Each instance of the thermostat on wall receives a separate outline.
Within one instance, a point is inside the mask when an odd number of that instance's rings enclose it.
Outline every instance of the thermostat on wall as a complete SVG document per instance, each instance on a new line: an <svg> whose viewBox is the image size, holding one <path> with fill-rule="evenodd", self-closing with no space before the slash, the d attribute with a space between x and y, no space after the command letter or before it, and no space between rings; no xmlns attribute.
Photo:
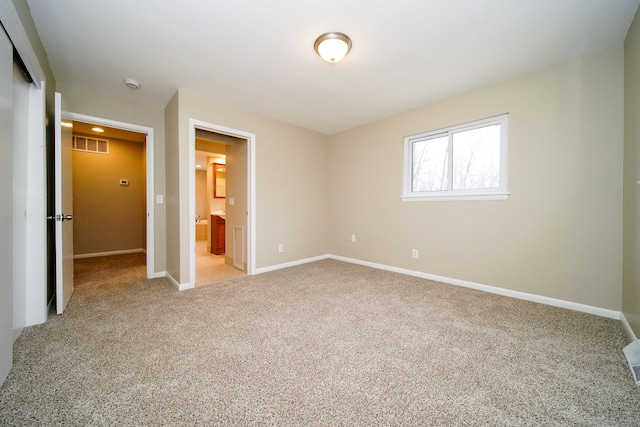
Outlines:
<svg viewBox="0 0 640 427"><path fill-rule="evenodd" d="M120 179L120 181L119 181L121 186L129 186L129 181L125 179Z"/></svg>

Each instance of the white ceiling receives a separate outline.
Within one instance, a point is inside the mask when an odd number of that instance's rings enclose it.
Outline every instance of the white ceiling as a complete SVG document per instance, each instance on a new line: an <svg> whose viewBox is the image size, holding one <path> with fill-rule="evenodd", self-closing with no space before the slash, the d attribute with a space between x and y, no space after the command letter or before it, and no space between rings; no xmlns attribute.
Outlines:
<svg viewBox="0 0 640 427"><path fill-rule="evenodd" d="M484 86L573 57L623 42L640 0L437 0L179 0L27 0L57 81L75 87L91 87L114 95L164 107L179 87L194 90L209 98L327 134L339 132L474 88ZM342 31L353 39L353 49L341 63L332 65L322 62L313 49L315 38L326 31ZM125 78L137 79L142 87L136 92L122 84Z"/></svg>

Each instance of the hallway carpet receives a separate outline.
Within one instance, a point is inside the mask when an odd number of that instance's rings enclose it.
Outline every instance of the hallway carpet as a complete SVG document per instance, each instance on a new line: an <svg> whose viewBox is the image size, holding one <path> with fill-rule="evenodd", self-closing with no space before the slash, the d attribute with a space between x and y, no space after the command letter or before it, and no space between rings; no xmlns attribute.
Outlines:
<svg viewBox="0 0 640 427"><path fill-rule="evenodd" d="M52 315L47 323L25 329L14 345L15 364L0 392L0 425L66 426L109 425L254 425L337 426L408 425L451 426L458 425L525 426L529 425L634 426L640 425L640 390L636 388L621 350L628 340L619 321L480 292L330 259L178 293L165 279L146 280L143 257L132 255L76 262L76 290L64 315Z"/></svg>

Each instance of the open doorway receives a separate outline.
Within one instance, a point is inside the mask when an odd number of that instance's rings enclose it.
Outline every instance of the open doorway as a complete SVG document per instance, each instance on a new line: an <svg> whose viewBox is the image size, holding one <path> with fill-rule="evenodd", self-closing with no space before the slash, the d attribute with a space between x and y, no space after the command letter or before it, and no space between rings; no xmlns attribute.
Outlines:
<svg viewBox="0 0 640 427"><path fill-rule="evenodd" d="M253 274L255 266L255 252L254 235L255 225L254 174L255 164L254 157L255 135L241 131L189 118L190 171L196 170L196 151L206 151L206 138L211 139L224 146L225 164L225 178L224 199L215 197L216 186L213 180L213 175L209 175L208 187L212 200L208 214L208 250L211 250L212 240L211 232L213 227L224 220L224 230L223 234L225 243L224 256L225 266L234 268L247 274ZM190 227L189 237L190 245L189 257L190 271L189 283L193 286L201 285L197 281L196 266L196 226L189 223ZM189 176L190 202L188 222L197 220L196 205L196 172L191 172ZM209 164L214 163L215 156L209 156L208 169L212 174L216 170ZM224 200L224 204L220 206L220 200Z"/></svg>
<svg viewBox="0 0 640 427"><path fill-rule="evenodd" d="M221 282L229 279L246 275L246 269L243 262L234 261L234 250L237 243L233 239L233 228L227 229L227 211L231 201L231 210L235 209L234 188L241 186L246 187L246 183L241 174L234 173L238 167L237 160L238 151L243 150L246 145L246 140L202 129L196 129L195 140L195 265L196 272L195 285L197 287ZM230 199L227 198L227 189L230 189ZM228 226L233 227L234 222L230 222ZM228 154L231 161L227 165Z"/></svg>
<svg viewBox="0 0 640 427"><path fill-rule="evenodd" d="M73 188L73 237L74 259L147 252L146 241L146 134L74 121L73 126L73 150L72 154Z"/></svg>
<svg viewBox="0 0 640 427"><path fill-rule="evenodd" d="M154 233L154 165L153 161L154 133L152 128L70 112L69 117L73 122L74 146L74 258L81 258L127 254L140 252L146 257L146 278L155 277ZM84 157L85 162L76 164L80 157ZM96 127L101 128L103 132L93 131Z"/></svg>

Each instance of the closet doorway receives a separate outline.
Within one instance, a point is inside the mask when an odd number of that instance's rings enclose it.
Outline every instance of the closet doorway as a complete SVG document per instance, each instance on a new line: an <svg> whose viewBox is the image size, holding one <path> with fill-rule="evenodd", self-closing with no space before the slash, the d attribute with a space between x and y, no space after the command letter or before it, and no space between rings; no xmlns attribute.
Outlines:
<svg viewBox="0 0 640 427"><path fill-rule="evenodd" d="M153 129L141 126L78 114L70 113L73 128L74 236L74 259L138 253L144 253L146 260L147 278L154 277L154 227L153 196L154 192L153 179L154 175L153 154Z"/></svg>

